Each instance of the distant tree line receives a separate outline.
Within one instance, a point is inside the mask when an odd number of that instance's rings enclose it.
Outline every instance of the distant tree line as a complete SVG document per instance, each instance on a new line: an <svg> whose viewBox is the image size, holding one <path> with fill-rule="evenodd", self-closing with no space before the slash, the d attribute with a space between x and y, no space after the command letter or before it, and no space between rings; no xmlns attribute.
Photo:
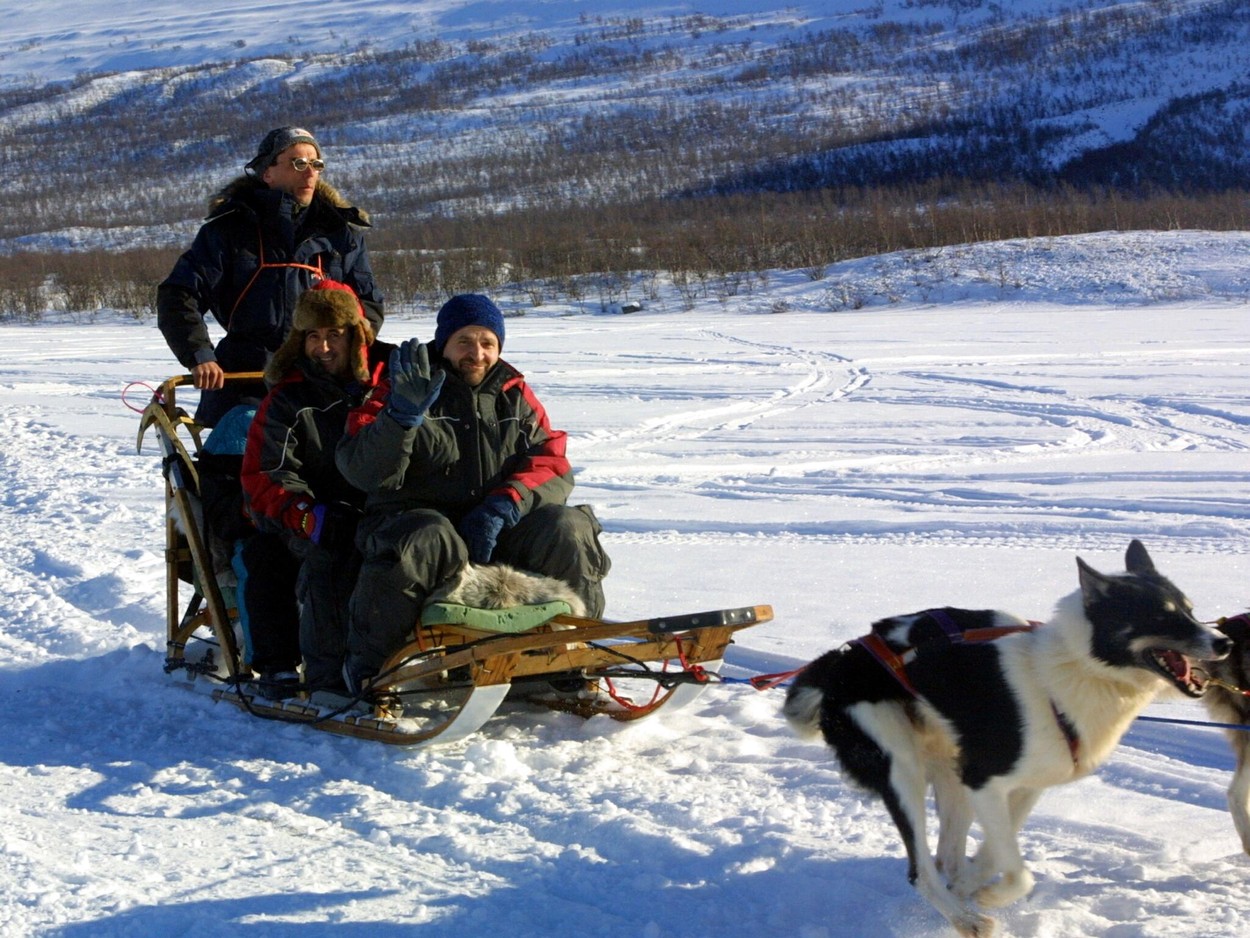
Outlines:
<svg viewBox="0 0 1250 938"><path fill-rule="evenodd" d="M755 274L774 269L800 269L816 281L837 261L906 249L1005 239L1144 229L1240 230L1250 228L1250 189L1201 194L1155 191L1128 197L1116 189L1038 188L1019 183L979 185L963 180L931 180L924 185L783 193L764 192L649 200L559 209L525 208L505 213L385 220L369 238L375 272L390 304L431 308L458 291L511 289L538 304L558 298L614 302L665 275L690 299L746 290ZM154 314L155 287L168 273L180 248L139 248L119 251L41 252L0 256L0 319L34 321L53 308L86 316L103 309L120 310L142 319Z"/></svg>

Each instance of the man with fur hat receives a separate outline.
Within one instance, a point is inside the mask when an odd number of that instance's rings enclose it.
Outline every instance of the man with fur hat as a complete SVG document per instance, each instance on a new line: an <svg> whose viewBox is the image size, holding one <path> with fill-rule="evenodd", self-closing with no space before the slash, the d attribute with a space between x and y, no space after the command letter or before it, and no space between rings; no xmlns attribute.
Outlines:
<svg viewBox="0 0 1250 938"><path fill-rule="evenodd" d="M362 303L348 285L324 279L302 294L295 307L291 332L264 370L269 392L261 402L249 430L241 477L248 510L258 531L243 547L243 616L254 668L261 673L261 691L269 697L294 692L299 684L296 668L302 655L307 685L313 689L340 685L346 630L346 610L356 558L353 541L364 495L345 481L335 466L335 447L343 434L348 412L362 403L380 384L393 346L375 340ZM292 577L282 575L282 568L298 570L295 590L300 612L282 612L281 597L266 592L285 579L288 594Z"/></svg>
<svg viewBox="0 0 1250 938"><path fill-rule="evenodd" d="M242 174L211 199L208 218L157 292L158 325L174 355L193 374L194 386L202 391L197 420L210 427L243 396L264 394L264 387L225 387L224 373L260 371L286 338L297 299L310 285L323 278L345 283L359 296L375 334L383 323L383 298L374 281L362 232L369 224L365 213L349 205L322 176L325 166L320 146L311 133L303 128L286 126L268 132ZM215 346L210 338L206 316L210 313L227 332Z"/></svg>
<svg viewBox="0 0 1250 938"><path fill-rule="evenodd" d="M345 478L368 495L358 537L363 561L350 606L346 676L350 690L357 693L413 630L426 597L467 562L495 561L566 581L583 600L588 616L601 616L605 605L601 583L611 564L598 539L601 528L589 506L567 506L574 475L565 453L567 434L552 428L545 410L518 370L500 358L505 336L504 318L495 304L482 294L453 296L439 311L434 341L429 347L412 338L391 355L388 379L351 416L336 457Z"/></svg>

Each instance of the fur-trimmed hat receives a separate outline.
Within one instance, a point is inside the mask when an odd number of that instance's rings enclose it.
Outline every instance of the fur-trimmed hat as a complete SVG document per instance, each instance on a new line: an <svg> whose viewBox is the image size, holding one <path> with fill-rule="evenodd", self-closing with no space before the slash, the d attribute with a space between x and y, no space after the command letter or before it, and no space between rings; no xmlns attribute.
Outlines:
<svg viewBox="0 0 1250 938"><path fill-rule="evenodd" d="M468 326L481 326L491 330L498 338L501 350L505 337L504 317L498 307L486 296L479 294L460 294L453 297L442 306L437 315L437 325L433 343L435 350L441 354L447 342L455 332Z"/></svg>
<svg viewBox="0 0 1250 938"><path fill-rule="evenodd" d="M368 349L375 337L360 300L350 286L334 280L323 279L299 296L294 312L291 332L266 366L265 377L270 384L275 384L287 374L304 355L304 343L308 331L324 328L340 328L355 335L356 340L353 344L353 375L358 381L367 382L370 376L367 361Z"/></svg>
<svg viewBox="0 0 1250 938"><path fill-rule="evenodd" d="M245 169L250 175L261 176L267 168L273 164L277 156L285 150L299 143L311 144L316 150L319 159L322 155L321 148L309 130L297 127L287 126L273 129L263 138L254 157L245 165Z"/></svg>

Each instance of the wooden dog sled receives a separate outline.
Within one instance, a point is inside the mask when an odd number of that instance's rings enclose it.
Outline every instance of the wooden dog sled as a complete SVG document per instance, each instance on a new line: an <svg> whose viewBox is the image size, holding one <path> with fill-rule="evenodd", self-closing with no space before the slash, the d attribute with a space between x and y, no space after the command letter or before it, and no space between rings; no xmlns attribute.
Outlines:
<svg viewBox="0 0 1250 938"><path fill-rule="evenodd" d="M573 616L564 602L486 611L447 603L427 606L408 644L387 660L365 699L352 699L323 691L274 702L256 692L255 677L243 656L236 601L200 512L197 463L203 429L176 404L176 389L191 382L189 374L163 381L143 412L138 437L139 449L148 430L153 428L162 454L166 507L166 672L188 686L209 690L215 699L228 701L257 716L305 724L316 729L399 745L415 745L461 739L479 729L505 702L627 721L691 702L716 676L734 632L773 619L772 608L762 605L619 622ZM229 374L226 381L257 381L259 373Z"/></svg>

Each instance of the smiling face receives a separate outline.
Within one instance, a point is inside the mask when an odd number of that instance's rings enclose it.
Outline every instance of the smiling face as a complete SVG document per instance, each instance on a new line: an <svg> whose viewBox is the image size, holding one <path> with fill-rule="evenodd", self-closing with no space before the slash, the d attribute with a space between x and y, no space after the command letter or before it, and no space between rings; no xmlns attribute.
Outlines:
<svg viewBox="0 0 1250 938"><path fill-rule="evenodd" d="M311 329L306 333L304 343L304 355L326 373L335 378L348 378L352 373L350 335L346 330L335 327Z"/></svg>
<svg viewBox="0 0 1250 938"><path fill-rule="evenodd" d="M283 191L291 195L300 206L308 206L313 199L320 173L310 165L300 172L291 164L294 159L301 158L308 160L319 159L317 147L306 143L297 143L283 151L277 156L274 163L266 168L261 178L271 188Z"/></svg>
<svg viewBox="0 0 1250 938"><path fill-rule="evenodd" d="M492 330L482 326L471 325L462 328L453 333L444 345L442 355L466 383L473 387L478 386L500 358L500 346L498 338Z"/></svg>

